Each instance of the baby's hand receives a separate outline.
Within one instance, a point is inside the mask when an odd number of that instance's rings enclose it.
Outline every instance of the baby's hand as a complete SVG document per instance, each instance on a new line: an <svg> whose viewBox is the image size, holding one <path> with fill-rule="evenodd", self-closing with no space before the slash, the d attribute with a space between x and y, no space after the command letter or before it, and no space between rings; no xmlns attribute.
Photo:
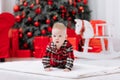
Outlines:
<svg viewBox="0 0 120 80"><path fill-rule="evenodd" d="M65 72L69 72L70 70L66 68L64 70Z"/></svg>
<svg viewBox="0 0 120 80"><path fill-rule="evenodd" d="M45 68L45 71L52 71L52 69L50 68Z"/></svg>

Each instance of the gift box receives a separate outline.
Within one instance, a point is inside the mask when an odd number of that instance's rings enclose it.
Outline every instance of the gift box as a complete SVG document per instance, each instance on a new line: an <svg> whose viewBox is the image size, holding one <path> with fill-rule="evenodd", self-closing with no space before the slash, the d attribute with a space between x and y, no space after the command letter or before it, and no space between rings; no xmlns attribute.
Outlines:
<svg viewBox="0 0 120 80"><path fill-rule="evenodd" d="M78 39L75 37L68 37L67 39L72 45L74 50L78 50Z"/></svg>
<svg viewBox="0 0 120 80"><path fill-rule="evenodd" d="M19 49L19 43L18 39L19 41L18 33L19 33L17 29L12 29L11 32L10 45L10 57L15 57L18 49Z"/></svg>
<svg viewBox="0 0 120 80"><path fill-rule="evenodd" d="M93 52L101 52L102 50L101 38L102 39L104 39L105 46L106 50L108 45L108 40L103 38L102 36L106 35L105 34L104 35L105 31L102 31L106 29L104 28L108 26L105 26L106 21L102 20L91 20L90 22L92 25L94 31L94 35L95 37L94 38L90 40L90 46L92 46L92 49L88 51ZM98 28L98 29L97 30L97 28Z"/></svg>
<svg viewBox="0 0 120 80"><path fill-rule="evenodd" d="M34 53L33 51L33 56L36 58L42 58L45 52L45 49L42 50L40 47L39 49L35 49Z"/></svg>
<svg viewBox="0 0 120 80"><path fill-rule="evenodd" d="M103 24L107 22L103 20L91 20L90 22L92 25L94 32L94 34L97 34L96 29L96 24ZM98 35L101 36L103 35L102 28L103 27L98 27Z"/></svg>
<svg viewBox="0 0 120 80"><path fill-rule="evenodd" d="M46 48L46 47L50 41L50 38L48 37L41 36L39 37L35 37L34 40L34 54L33 52L34 57L38 58L42 58L45 52Z"/></svg>
<svg viewBox="0 0 120 80"><path fill-rule="evenodd" d="M91 48L93 49L89 49L89 52L93 52L98 53L102 51L102 47L100 39L96 38L92 38L90 41L89 46L93 47ZM104 39L105 47L107 51L108 45L108 40L106 39Z"/></svg>
<svg viewBox="0 0 120 80"><path fill-rule="evenodd" d="M70 28L67 28L67 36L70 37L75 37L76 35L75 30Z"/></svg>
<svg viewBox="0 0 120 80"><path fill-rule="evenodd" d="M72 45L74 50L78 50L78 44L79 46L78 42L80 38L76 36L74 37L67 37L67 39ZM52 38L50 38L50 41L52 41Z"/></svg>
<svg viewBox="0 0 120 80"><path fill-rule="evenodd" d="M28 58L32 56L32 52L29 50L17 50L16 56L14 57L21 58Z"/></svg>

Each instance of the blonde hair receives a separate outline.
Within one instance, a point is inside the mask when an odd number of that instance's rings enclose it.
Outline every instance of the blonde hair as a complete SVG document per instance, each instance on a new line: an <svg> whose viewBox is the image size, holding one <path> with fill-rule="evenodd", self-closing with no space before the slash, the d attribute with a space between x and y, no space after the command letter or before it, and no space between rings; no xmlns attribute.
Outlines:
<svg viewBox="0 0 120 80"><path fill-rule="evenodd" d="M54 29L58 29L64 32L65 32L66 35L66 27L63 23L57 22L55 23L54 24L52 30L53 32Z"/></svg>

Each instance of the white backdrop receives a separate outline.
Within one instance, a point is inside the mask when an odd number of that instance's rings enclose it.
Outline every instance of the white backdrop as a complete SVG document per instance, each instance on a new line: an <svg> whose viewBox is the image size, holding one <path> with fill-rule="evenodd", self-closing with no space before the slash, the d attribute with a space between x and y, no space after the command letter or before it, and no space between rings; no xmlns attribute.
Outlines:
<svg viewBox="0 0 120 80"><path fill-rule="evenodd" d="M120 0L88 0L89 2L90 9L92 10L91 15L92 17L90 18L95 19L99 19L106 20L111 26L111 28L113 36L115 36L119 37L120 35L119 31L120 29L120 21L119 23L120 19L120 14L119 16L120 12Z"/></svg>
<svg viewBox="0 0 120 80"><path fill-rule="evenodd" d="M105 20L109 23L111 30L112 36L116 39L113 39L114 45L115 45L115 49L118 51L120 51L120 46L119 48L120 42L120 31L119 33L120 27L120 14L119 16L120 12L120 0L88 0L90 8L92 12L91 13L91 19L98 19ZM16 4L14 3L18 0L0 0L0 13L8 11L7 12L13 13L13 6Z"/></svg>
<svg viewBox="0 0 120 80"><path fill-rule="evenodd" d="M120 0L88 0L89 2L90 9L92 10L91 17L92 19L96 19L100 20L98 19L106 20L109 25L108 27L110 27L111 33L113 37L113 42L114 48L116 51L120 51L120 46L119 48L120 42L120 30L119 32L120 28L120 14L119 16L120 12Z"/></svg>
<svg viewBox="0 0 120 80"><path fill-rule="evenodd" d="M8 12L13 13L13 7L15 4L16 0L0 0L0 13L4 12Z"/></svg>
<svg viewBox="0 0 120 80"><path fill-rule="evenodd" d="M2 0L0 0L0 14L2 11Z"/></svg>

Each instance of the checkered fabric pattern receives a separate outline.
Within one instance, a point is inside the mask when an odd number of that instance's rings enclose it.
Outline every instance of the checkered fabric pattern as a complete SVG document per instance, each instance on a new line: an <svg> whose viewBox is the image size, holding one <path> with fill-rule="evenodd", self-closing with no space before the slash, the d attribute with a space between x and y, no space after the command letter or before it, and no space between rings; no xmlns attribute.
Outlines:
<svg viewBox="0 0 120 80"><path fill-rule="evenodd" d="M63 44L58 51L58 49L57 49L55 44L53 42L49 42L51 43L47 46L45 55L44 56L42 60L42 62L44 66L44 68L53 67L63 68L67 68L67 69L71 70L71 69L73 66L74 56L73 52L73 48L69 41L65 40Z"/></svg>

